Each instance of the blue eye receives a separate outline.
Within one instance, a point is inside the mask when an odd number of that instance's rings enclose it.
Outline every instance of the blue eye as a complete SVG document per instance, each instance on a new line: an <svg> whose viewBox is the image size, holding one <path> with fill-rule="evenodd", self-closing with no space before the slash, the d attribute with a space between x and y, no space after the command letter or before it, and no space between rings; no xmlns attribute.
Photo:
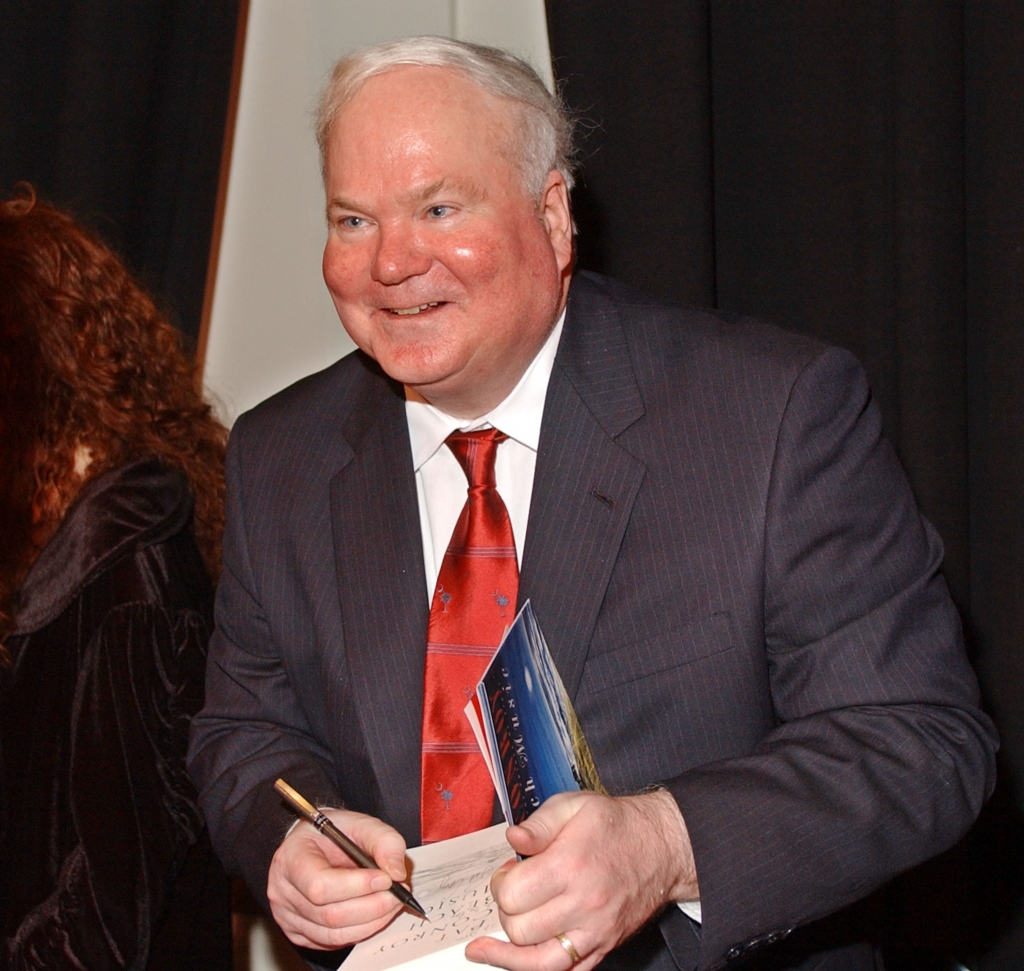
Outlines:
<svg viewBox="0 0 1024 971"><path fill-rule="evenodd" d="M450 212L450 207L443 205L436 205L429 208L428 212L431 217L436 218L442 218Z"/></svg>
<svg viewBox="0 0 1024 971"><path fill-rule="evenodd" d="M364 220L360 217L356 216L349 216L341 221L345 228L354 229L360 228L364 224Z"/></svg>

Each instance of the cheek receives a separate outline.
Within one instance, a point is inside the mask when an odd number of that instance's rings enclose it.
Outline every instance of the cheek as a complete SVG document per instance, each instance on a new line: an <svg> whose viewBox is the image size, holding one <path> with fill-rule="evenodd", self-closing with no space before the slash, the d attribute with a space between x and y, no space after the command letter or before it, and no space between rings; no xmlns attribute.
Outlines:
<svg viewBox="0 0 1024 971"><path fill-rule="evenodd" d="M489 234L481 234L475 237L468 238L464 237L449 248L444 261L450 271L468 287L489 283L502 275L508 266L517 259L516 248L506 239L501 239Z"/></svg>
<svg viewBox="0 0 1024 971"><path fill-rule="evenodd" d="M325 248L322 264L323 277L344 330L358 347L373 356L372 343L372 330L364 314L360 309L360 298L365 288L361 281L362 277L350 253L339 254L338 247L332 247L330 240Z"/></svg>
<svg viewBox="0 0 1024 971"><path fill-rule="evenodd" d="M550 241L539 222L529 216L517 222L510 221L502 226L500 232L481 233L474 238L461 240L450 251L450 267L468 286L487 287L497 300L521 299L523 288L539 289L546 292L557 278L558 269Z"/></svg>
<svg viewBox="0 0 1024 971"><path fill-rule="evenodd" d="M359 295L363 276L358 255L352 248L344 248L329 239L325 247L322 263L322 271L325 282L335 300L347 301L355 298Z"/></svg>

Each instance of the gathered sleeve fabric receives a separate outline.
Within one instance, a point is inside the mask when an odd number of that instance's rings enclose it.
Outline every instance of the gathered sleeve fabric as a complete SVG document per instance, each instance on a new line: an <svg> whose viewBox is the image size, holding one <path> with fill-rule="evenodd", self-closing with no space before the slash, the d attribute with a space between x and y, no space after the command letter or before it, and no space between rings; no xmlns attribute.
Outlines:
<svg viewBox="0 0 1024 971"><path fill-rule="evenodd" d="M63 968L100 971L146 967L152 939L167 908L173 884L189 850L202 832L202 823L184 767L189 720L202 701L203 670L208 629L206 619L195 610L172 611L153 603L128 601L109 610L84 646L73 688L69 740L53 742L66 758L66 777L35 786L34 791L51 793L51 805L36 805L32 809L48 818L25 824L19 845L8 846L11 854L41 849L52 857L47 866L58 870L53 892L30 908L0 949L0 967L6 971ZM88 625L89 602L74 604L57 623L66 627ZM53 651L57 632L46 630L29 638L25 650ZM48 690L46 684L32 684L21 694L21 714L31 722L32 692ZM57 756L25 768L27 776L45 772ZM28 807L7 802L8 816L28 812ZM31 671L45 672L45 662Z"/></svg>

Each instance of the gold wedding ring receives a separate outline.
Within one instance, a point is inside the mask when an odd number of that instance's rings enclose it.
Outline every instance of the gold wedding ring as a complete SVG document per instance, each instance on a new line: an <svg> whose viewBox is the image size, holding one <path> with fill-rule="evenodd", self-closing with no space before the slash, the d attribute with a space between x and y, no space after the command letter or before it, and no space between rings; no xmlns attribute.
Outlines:
<svg viewBox="0 0 1024 971"><path fill-rule="evenodd" d="M557 933L556 938L562 947L566 952L570 958L573 966L580 962L581 958L578 952L570 940L565 933Z"/></svg>

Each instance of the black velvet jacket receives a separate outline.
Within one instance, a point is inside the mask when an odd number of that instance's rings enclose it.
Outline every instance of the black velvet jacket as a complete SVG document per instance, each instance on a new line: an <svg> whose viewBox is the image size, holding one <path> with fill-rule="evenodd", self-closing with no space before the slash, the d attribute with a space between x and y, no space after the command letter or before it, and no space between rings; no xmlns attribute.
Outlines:
<svg viewBox="0 0 1024 971"><path fill-rule="evenodd" d="M212 625L212 589L190 529L191 505L186 479L150 458L114 470L91 481L34 564L20 591L15 630L6 643L13 663L0 671L0 969L173 969L230 967L230 913L227 881L212 854L184 765L190 718L202 704L206 645Z"/></svg>

